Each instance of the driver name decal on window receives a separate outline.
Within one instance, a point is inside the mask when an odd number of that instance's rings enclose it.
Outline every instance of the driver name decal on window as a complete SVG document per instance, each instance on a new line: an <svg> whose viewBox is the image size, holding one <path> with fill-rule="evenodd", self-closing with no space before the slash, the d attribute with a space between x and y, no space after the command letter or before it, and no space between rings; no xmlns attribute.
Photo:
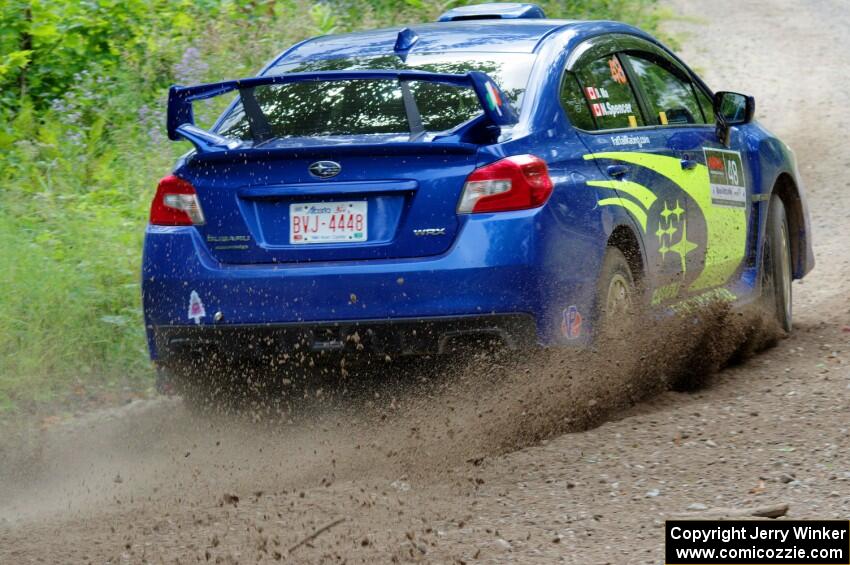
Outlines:
<svg viewBox="0 0 850 565"><path fill-rule="evenodd" d="M585 88L585 92L588 99L589 100L606 99L610 96L605 88L599 88L590 86Z"/></svg>
<svg viewBox="0 0 850 565"><path fill-rule="evenodd" d="M637 99L617 55L599 58L579 67L575 73L594 122L593 129L602 130L639 127L645 125L638 109Z"/></svg>
<svg viewBox="0 0 850 565"><path fill-rule="evenodd" d="M631 103L613 104L606 102L601 102L599 103L593 103L591 106L593 113L595 117L609 116L614 117L626 114L633 114L632 106Z"/></svg>
<svg viewBox="0 0 850 565"><path fill-rule="evenodd" d="M592 86L585 87L585 93L589 101L591 101L591 110L594 117L610 116L614 117L626 114L633 114L632 103L626 103L612 104L603 99L609 98L608 91L604 88L599 88ZM598 103L593 101L599 100Z"/></svg>

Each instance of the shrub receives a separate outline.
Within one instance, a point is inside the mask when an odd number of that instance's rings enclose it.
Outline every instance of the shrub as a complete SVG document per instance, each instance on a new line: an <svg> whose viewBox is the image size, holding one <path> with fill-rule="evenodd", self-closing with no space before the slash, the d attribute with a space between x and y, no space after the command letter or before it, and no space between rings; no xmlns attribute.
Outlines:
<svg viewBox="0 0 850 565"><path fill-rule="evenodd" d="M311 4L302 0L100 0L92 3L73 0L6 0L0 19L0 225L0 407L48 397L75 382L106 384L133 379L143 384L149 374L140 309L139 274L141 239L154 185L187 145L167 143L164 132L164 100L169 84L219 80L250 75L285 47L311 35L429 20L454 3L429 0L341 0ZM601 17L631 21L652 29L656 23L655 0L573 0L568 3L550 0L542 4L552 17ZM212 119L217 109L209 107L199 120Z"/></svg>

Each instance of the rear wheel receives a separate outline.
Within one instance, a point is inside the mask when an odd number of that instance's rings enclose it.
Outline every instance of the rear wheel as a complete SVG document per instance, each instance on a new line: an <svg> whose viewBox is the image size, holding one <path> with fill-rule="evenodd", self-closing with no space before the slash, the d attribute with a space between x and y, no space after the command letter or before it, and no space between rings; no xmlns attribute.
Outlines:
<svg viewBox="0 0 850 565"><path fill-rule="evenodd" d="M629 263L622 251L615 247L608 247L605 253L600 274L597 285L595 321L595 325L598 334L605 334L611 331L624 326L638 304L638 294Z"/></svg>
<svg viewBox="0 0 850 565"><path fill-rule="evenodd" d="M763 253L762 274L762 297L767 313L771 314L781 328L787 332L792 330L792 264L788 224L785 209L781 199L774 194L770 200Z"/></svg>

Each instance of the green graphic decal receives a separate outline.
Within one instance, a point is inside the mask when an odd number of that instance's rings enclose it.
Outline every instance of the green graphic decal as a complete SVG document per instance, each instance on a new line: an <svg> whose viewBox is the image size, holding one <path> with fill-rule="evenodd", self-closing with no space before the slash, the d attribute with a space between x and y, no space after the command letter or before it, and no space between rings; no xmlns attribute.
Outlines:
<svg viewBox="0 0 850 565"><path fill-rule="evenodd" d="M672 241L672 238L678 230L678 225L684 212L677 200L674 208L668 208L668 203L664 202L664 210L660 213L661 219L659 226L655 233L658 239L659 245L659 252L662 257L662 262L666 257L666 255L671 249L669 245ZM666 222L666 226L662 225Z"/></svg>
<svg viewBox="0 0 850 565"><path fill-rule="evenodd" d="M719 286L727 282L741 264L746 252L746 207L720 206L713 203L708 169L704 164L688 171L682 168L680 158L638 152L604 152L585 155L585 159L608 159L632 164L647 168L667 178L687 194L697 205L705 221L706 231L705 263L702 272L690 286L688 290L695 291ZM662 217L665 222L654 235L660 238L662 258L671 251L679 255L684 271L685 257L697 248L696 244L687 239L686 219L681 222L681 238L673 244L672 239L677 230L681 212L675 212L680 207L677 202L671 207L666 202ZM647 208L646 211L635 202L622 198L605 198L606 205L621 205L634 216L646 233L648 207L645 202L653 203L656 196L648 197L646 193L652 191L646 187L627 181L590 181L587 185L614 189L625 195L632 196ZM669 220L675 217L675 226Z"/></svg>
<svg viewBox="0 0 850 565"><path fill-rule="evenodd" d="M601 206L608 206L613 205L620 206L628 210L641 226L645 233L647 229L647 212L652 205L657 199L656 195L650 190L642 185L628 181L588 181L587 185L603 188L608 188L635 198L640 204L631 200L615 197L602 199L597 202Z"/></svg>
<svg viewBox="0 0 850 565"><path fill-rule="evenodd" d="M610 205L621 206L630 212L640 224L644 232L646 232L647 226L647 212L637 204L631 200L613 197L599 200L598 203L601 206L612 206Z"/></svg>
<svg viewBox="0 0 850 565"><path fill-rule="evenodd" d="M657 196L648 188L640 184L625 180L621 181L613 181L589 181L586 183L590 186L613 189L621 193L626 194L634 198L640 202L647 211L657 199Z"/></svg>
<svg viewBox="0 0 850 565"><path fill-rule="evenodd" d="M687 220L682 218L685 212L676 200L675 205L671 207L668 202L664 202L664 209L660 212L661 220L655 233L659 243L659 251L663 262L669 252L678 253L681 263L681 271L684 275L687 271L686 255L699 247L694 243L687 240ZM681 226L681 235L678 242L673 243L673 238L680 230Z"/></svg>
<svg viewBox="0 0 850 565"><path fill-rule="evenodd" d="M669 250L679 255L681 263L681 269L683 274L687 272L686 263L686 257L690 252L695 250L698 246L687 239L687 221L685 220L682 225L682 232L680 240L674 244L669 246Z"/></svg>

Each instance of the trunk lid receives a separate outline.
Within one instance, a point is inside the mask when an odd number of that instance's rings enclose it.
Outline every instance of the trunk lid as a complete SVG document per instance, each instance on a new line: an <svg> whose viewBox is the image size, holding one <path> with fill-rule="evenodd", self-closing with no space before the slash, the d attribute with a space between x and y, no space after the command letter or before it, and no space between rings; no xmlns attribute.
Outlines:
<svg viewBox="0 0 850 565"><path fill-rule="evenodd" d="M431 256L445 252L453 244L460 222L456 207L465 179L475 167L477 150L473 145L404 144L402 148L392 145L346 145L271 149L263 153L236 153L227 158L195 155L177 173L195 186L207 222L197 227L211 255L220 262L235 264L303 262L373 259ZM322 232L350 237L357 232L357 218L344 210L344 230L336 229L339 207L349 210L352 205L357 213L363 213L363 237L355 241L305 242L294 237L293 228L294 216L309 216L310 230L318 222L325 221ZM337 163L341 170L335 177L323 180L309 174L311 164L327 161Z"/></svg>

